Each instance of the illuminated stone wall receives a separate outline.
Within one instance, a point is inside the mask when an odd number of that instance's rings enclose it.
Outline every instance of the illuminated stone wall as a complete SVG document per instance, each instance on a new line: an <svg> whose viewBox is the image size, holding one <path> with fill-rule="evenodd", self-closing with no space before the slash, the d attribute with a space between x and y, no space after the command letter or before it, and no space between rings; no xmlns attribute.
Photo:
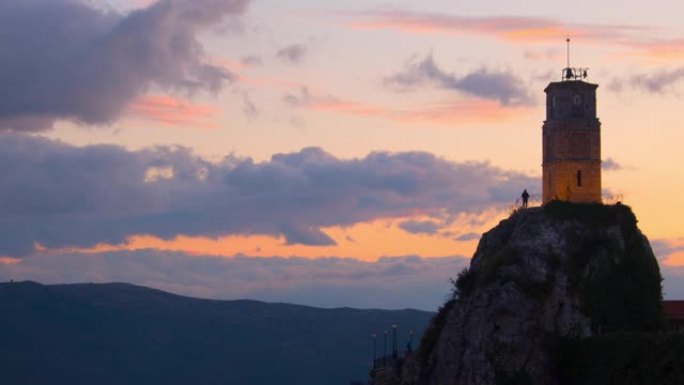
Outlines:
<svg viewBox="0 0 684 385"><path fill-rule="evenodd" d="M556 199L574 202L601 202L601 156L600 123L596 115L596 100L595 91L598 86L582 81L565 81L550 84L545 90L547 97L547 118L543 126L543 203Z"/></svg>

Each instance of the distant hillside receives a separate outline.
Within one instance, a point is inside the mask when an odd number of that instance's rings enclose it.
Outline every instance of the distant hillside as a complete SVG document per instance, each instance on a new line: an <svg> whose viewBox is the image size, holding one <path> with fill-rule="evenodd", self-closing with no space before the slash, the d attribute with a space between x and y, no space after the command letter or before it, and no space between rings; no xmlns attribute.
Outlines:
<svg viewBox="0 0 684 385"><path fill-rule="evenodd" d="M350 380L367 378L372 354L371 333L381 331L396 322L401 331L400 346L404 346L408 329L416 330L414 341L418 341L432 313L414 310L389 311L385 310L323 309L287 304L270 304L254 301L220 301L195 299L126 284L41 285L33 282L0 283L0 360L2 367L0 382L4 384L146 384L245 384L348 385ZM378 340L378 353L382 348L382 341Z"/></svg>

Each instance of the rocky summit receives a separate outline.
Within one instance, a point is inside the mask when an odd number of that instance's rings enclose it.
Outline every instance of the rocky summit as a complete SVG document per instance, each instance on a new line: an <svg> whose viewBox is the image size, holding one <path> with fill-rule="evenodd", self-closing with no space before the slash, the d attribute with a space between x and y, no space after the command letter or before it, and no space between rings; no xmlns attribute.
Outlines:
<svg viewBox="0 0 684 385"><path fill-rule="evenodd" d="M469 268L461 272L456 279L453 298L442 307L425 334L417 352L399 361L394 367L374 372L374 384L435 385L560 384L563 361L561 345L566 341L613 333L658 331L664 327L660 270L647 238L638 230L636 217L627 205L579 204L554 201L542 207L518 210L482 236Z"/></svg>

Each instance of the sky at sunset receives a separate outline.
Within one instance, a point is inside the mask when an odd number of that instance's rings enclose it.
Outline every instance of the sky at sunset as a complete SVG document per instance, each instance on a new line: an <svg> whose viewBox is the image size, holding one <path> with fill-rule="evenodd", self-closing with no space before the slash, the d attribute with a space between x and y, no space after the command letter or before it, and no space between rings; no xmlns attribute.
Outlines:
<svg viewBox="0 0 684 385"><path fill-rule="evenodd" d="M684 5L679 1L511 1L163 0L17 0L0 2L0 213L0 280L34 280L47 283L124 281L193 296L227 299L247 298L322 306L436 309L450 292L449 278L467 265L481 234L507 216L524 187L538 200L541 193L541 126L545 117L544 86L559 79L566 64L566 36L572 38L570 65L590 68L588 81L598 84L598 115L601 122L604 200L631 205L661 264L666 299L684 298L684 150L682 99L684 91Z"/></svg>

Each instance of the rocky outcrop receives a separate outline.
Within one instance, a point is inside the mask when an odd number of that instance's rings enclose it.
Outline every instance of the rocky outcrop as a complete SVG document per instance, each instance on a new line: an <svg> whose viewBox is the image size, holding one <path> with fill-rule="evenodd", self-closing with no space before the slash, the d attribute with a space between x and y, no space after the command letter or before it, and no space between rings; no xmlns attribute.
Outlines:
<svg viewBox="0 0 684 385"><path fill-rule="evenodd" d="M636 219L629 207L620 204L611 206L551 202L543 207L520 210L483 235L469 268L460 273L455 283L454 298L443 306L425 334L419 350L404 366L401 377L396 383L418 385L558 384L559 340L623 331L651 331L661 329L664 319L661 303L661 278L657 262L648 241L636 227Z"/></svg>

